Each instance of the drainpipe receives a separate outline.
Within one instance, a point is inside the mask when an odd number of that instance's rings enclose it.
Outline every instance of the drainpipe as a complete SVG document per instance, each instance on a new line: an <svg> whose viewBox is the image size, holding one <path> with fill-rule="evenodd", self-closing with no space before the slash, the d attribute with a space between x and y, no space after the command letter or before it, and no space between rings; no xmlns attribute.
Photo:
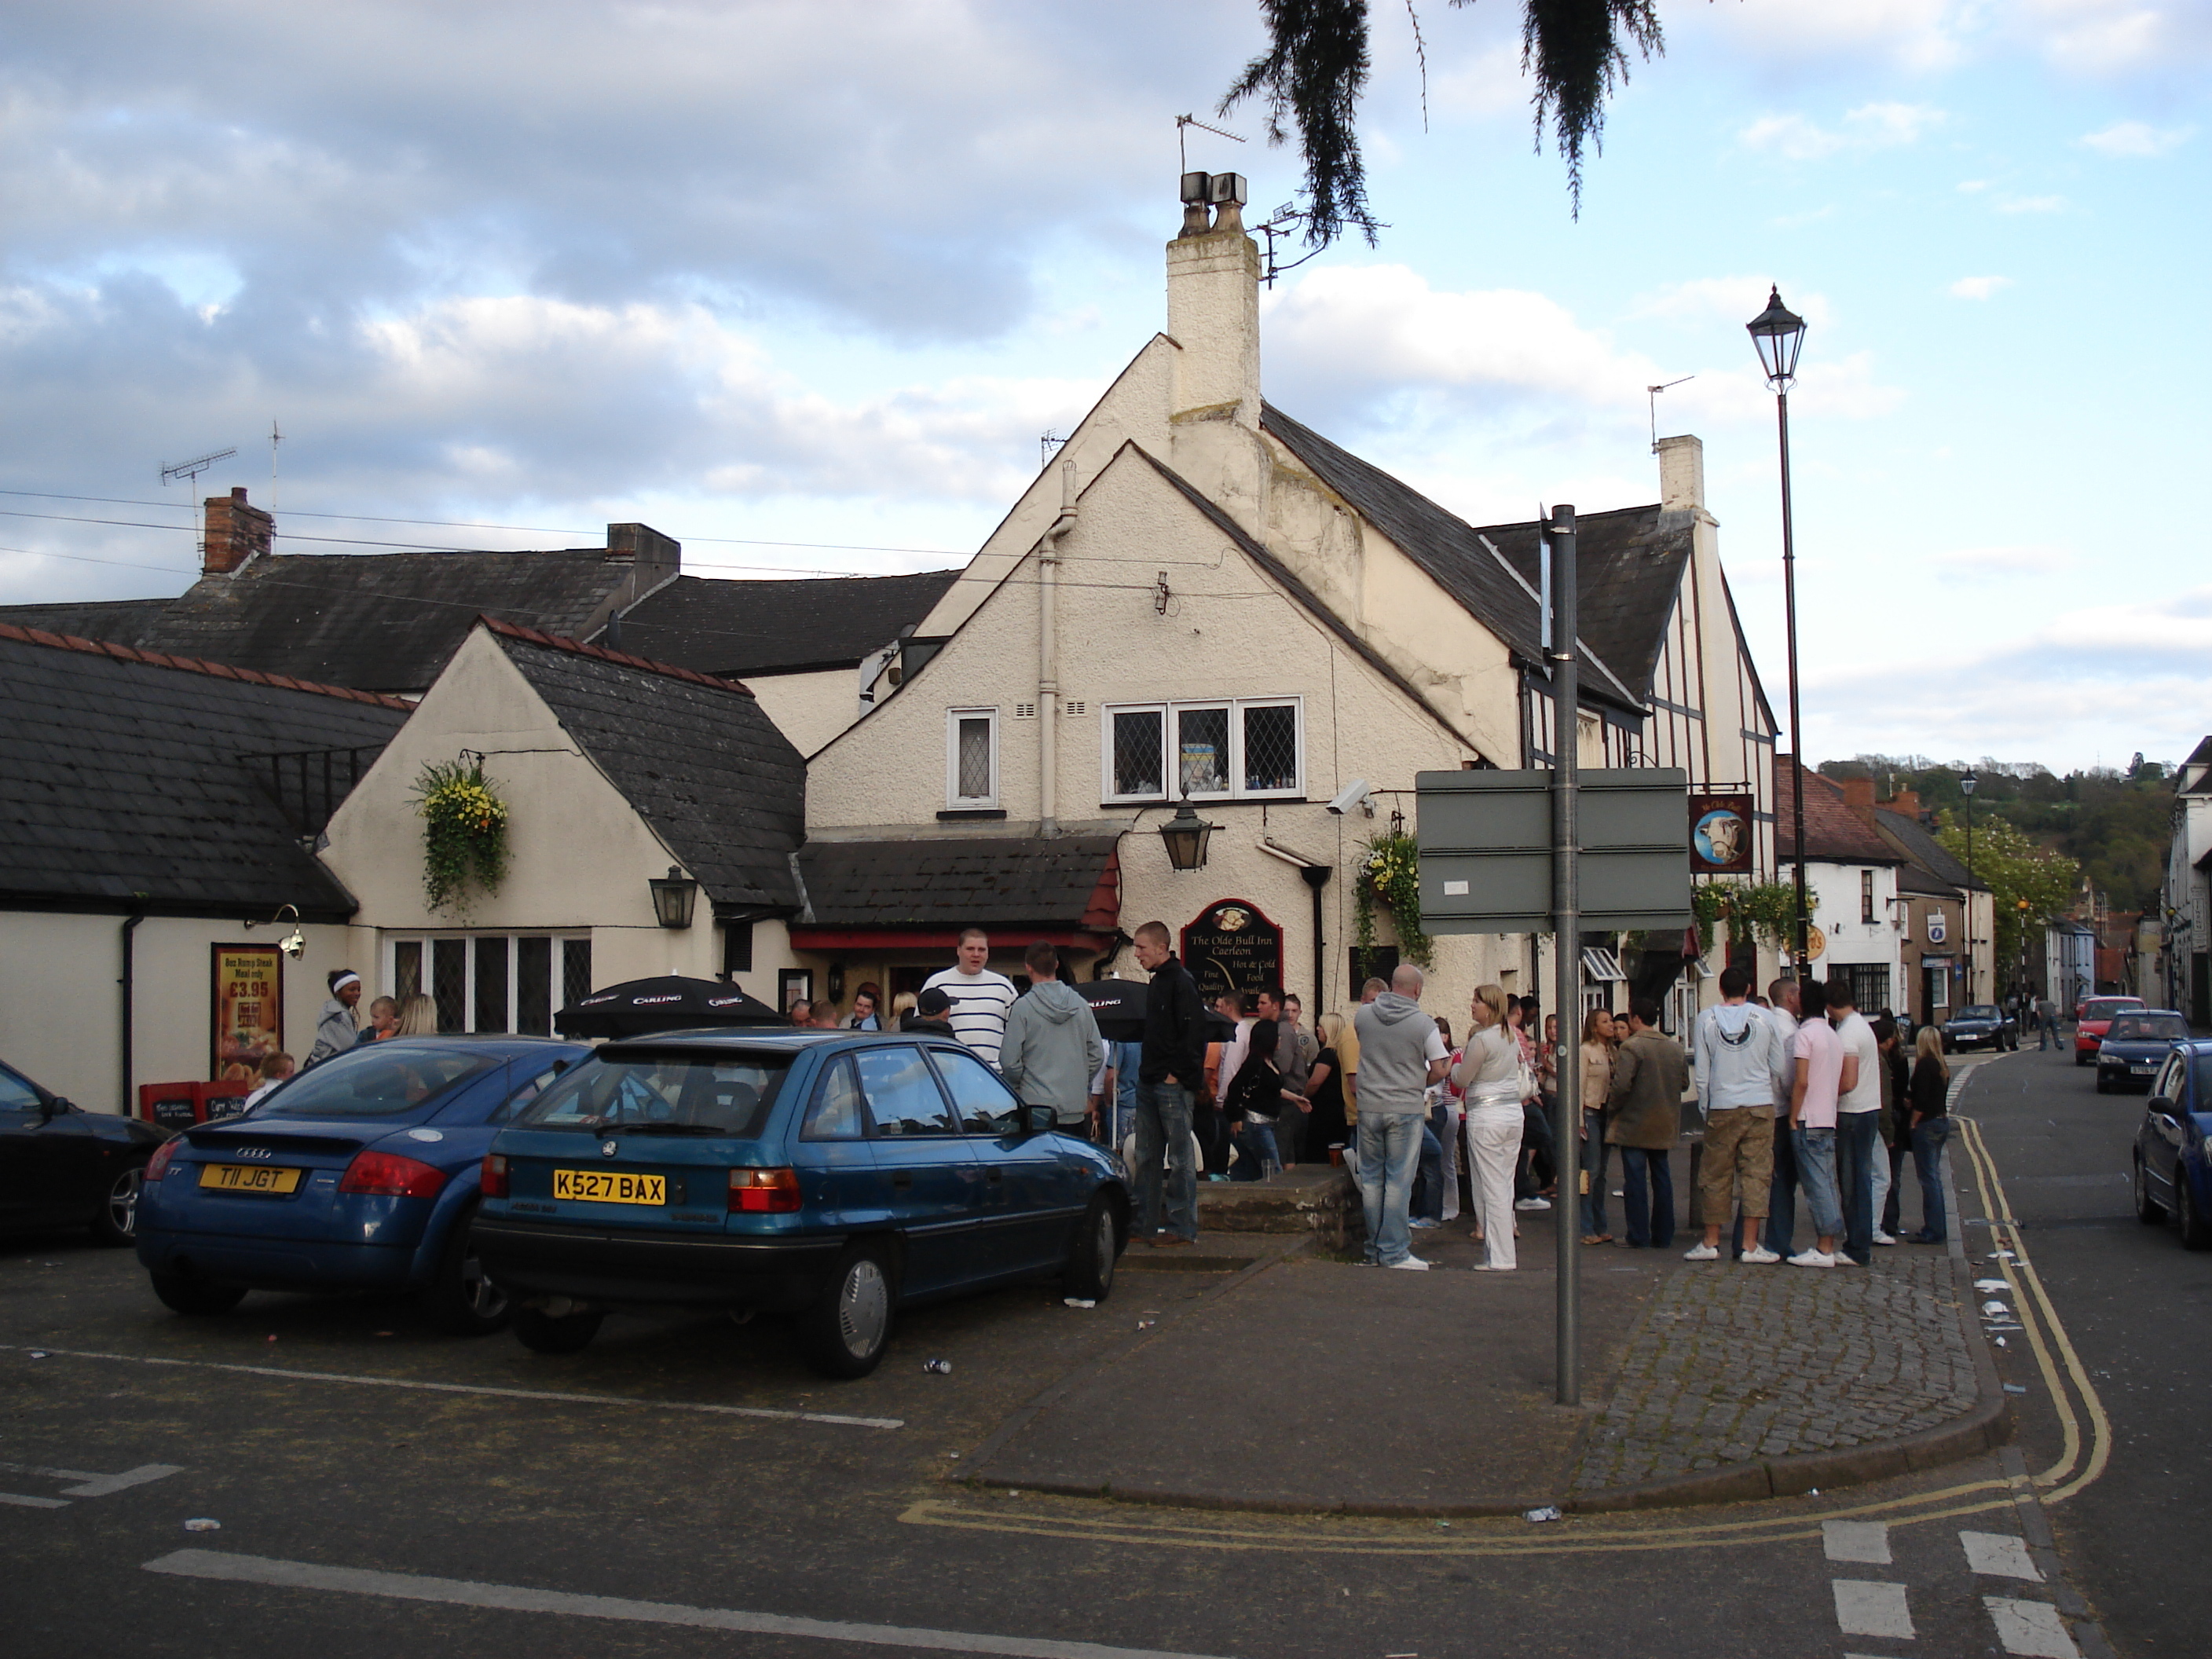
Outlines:
<svg viewBox="0 0 2212 1659"><path fill-rule="evenodd" d="M1040 837L1054 839L1060 832L1056 815L1056 725L1060 704L1056 673L1056 594L1060 542L1077 522L1075 463L1072 459L1061 462L1062 500L1059 514L1040 544L1040 616L1038 696L1040 787Z"/></svg>
<svg viewBox="0 0 2212 1659"><path fill-rule="evenodd" d="M133 1115L134 1099L132 1081L134 1063L134 933L145 918L143 912L133 912L123 922L120 933L121 954L119 1055L122 1113L126 1117Z"/></svg>
<svg viewBox="0 0 2212 1659"><path fill-rule="evenodd" d="M1321 1014L1327 1011L1323 890L1333 872L1328 866L1308 866L1301 871L1301 875L1310 889L1313 921L1315 988L1314 1017L1316 1032Z"/></svg>

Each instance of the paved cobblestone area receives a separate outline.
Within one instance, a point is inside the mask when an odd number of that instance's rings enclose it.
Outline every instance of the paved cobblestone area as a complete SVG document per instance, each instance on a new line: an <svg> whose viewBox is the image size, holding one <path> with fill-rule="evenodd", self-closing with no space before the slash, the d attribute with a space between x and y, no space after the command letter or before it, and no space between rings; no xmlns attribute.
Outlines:
<svg viewBox="0 0 2212 1659"><path fill-rule="evenodd" d="M1759 1458L1845 1447L1926 1431L1973 1407L1978 1389L1948 1255L1944 1250L1902 1246L1878 1250L1871 1268L1820 1271L1717 1262L1684 1265L1673 1273L1631 1344L1612 1401L1592 1433L1573 1485L1580 1492L1630 1485Z"/></svg>

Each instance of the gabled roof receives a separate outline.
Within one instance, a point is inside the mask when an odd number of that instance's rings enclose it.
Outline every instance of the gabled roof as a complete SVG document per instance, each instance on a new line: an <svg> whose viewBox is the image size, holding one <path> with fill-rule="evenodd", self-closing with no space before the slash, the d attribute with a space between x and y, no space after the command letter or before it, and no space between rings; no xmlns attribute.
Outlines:
<svg viewBox="0 0 2212 1659"><path fill-rule="evenodd" d="M961 573L950 569L906 575L775 580L722 580L683 575L627 610L622 618L622 645L652 657L714 674L738 676L854 666L920 624Z"/></svg>
<svg viewBox="0 0 2212 1659"><path fill-rule="evenodd" d="M998 838L813 842L799 853L811 926L845 929L1034 926L1048 929L1110 931L1117 926L1119 909L1118 836L1068 836L1050 840Z"/></svg>
<svg viewBox="0 0 2212 1659"><path fill-rule="evenodd" d="M1899 865L1905 860L1868 823L1846 805L1841 787L1813 769L1806 770L1805 822L1808 862ZM1787 756L1778 756L1775 769L1777 853L1779 860L1794 861L1796 856L1795 834L1795 769Z"/></svg>
<svg viewBox="0 0 2212 1659"><path fill-rule="evenodd" d="M1951 896L1957 896L1971 885L1975 891L1990 891L1986 883L1976 878L1970 883L1966 866L1952 854L1912 815L1877 808L1875 814L1877 827L1883 839L1905 857L1908 866L1917 868L1943 887Z"/></svg>
<svg viewBox="0 0 2212 1659"><path fill-rule="evenodd" d="M697 672L485 618L484 624L570 736L665 842L722 915L787 913L799 902L790 858L804 841L805 761L744 688Z"/></svg>
<svg viewBox="0 0 2212 1659"><path fill-rule="evenodd" d="M308 920L339 921L353 914L355 902L306 848L276 802L262 787L270 755L356 750L362 770L405 721L408 705L366 694L283 680L218 664L167 659L124 647L0 626L0 695L12 717L0 723L0 890L17 904L209 915L270 915L291 903Z"/></svg>
<svg viewBox="0 0 2212 1659"><path fill-rule="evenodd" d="M1267 404L1263 412L1264 428L1501 640L1525 666L1540 662L1537 523L1534 521L1478 529L1406 484ZM1653 506L1583 515L1577 519L1578 638L1596 660L1581 682L1585 696L1641 710L1692 547L1693 518Z"/></svg>
<svg viewBox="0 0 2212 1659"><path fill-rule="evenodd" d="M591 632L613 593L635 574L632 561L586 550L550 552L416 552L361 556L263 556L230 574L204 577L167 606L141 642L161 651L214 658L278 673L384 691L420 692L430 684L482 613L491 613L558 635Z"/></svg>
<svg viewBox="0 0 2212 1659"><path fill-rule="evenodd" d="M2176 793L2183 795L2212 795L2212 735L2201 740L2176 771Z"/></svg>

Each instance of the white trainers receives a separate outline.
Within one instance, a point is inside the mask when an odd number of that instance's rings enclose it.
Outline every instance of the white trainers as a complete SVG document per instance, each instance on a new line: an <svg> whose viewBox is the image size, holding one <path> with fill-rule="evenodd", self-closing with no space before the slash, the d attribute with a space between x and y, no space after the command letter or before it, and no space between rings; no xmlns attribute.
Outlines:
<svg viewBox="0 0 2212 1659"><path fill-rule="evenodd" d="M1832 1268L1837 1264L1837 1258L1815 1248L1808 1248L1805 1250L1788 1258L1789 1265L1815 1268Z"/></svg>
<svg viewBox="0 0 2212 1659"><path fill-rule="evenodd" d="M1717 1260L1720 1252L1714 1247L1700 1243L1684 1254L1684 1260L1690 1261L1705 1261Z"/></svg>
<svg viewBox="0 0 2212 1659"><path fill-rule="evenodd" d="M1431 1262L1417 1256L1410 1255L1399 1261L1387 1265L1389 1268L1418 1271L1428 1271L1431 1266Z"/></svg>
<svg viewBox="0 0 2212 1659"><path fill-rule="evenodd" d="M1750 1264L1766 1265L1777 1263L1782 1260L1779 1255L1761 1246L1744 1251L1740 1258L1742 1262Z"/></svg>
<svg viewBox="0 0 2212 1659"><path fill-rule="evenodd" d="M1832 1265L1838 1267L1859 1267L1863 1266L1840 1249L1832 1254Z"/></svg>
<svg viewBox="0 0 2212 1659"><path fill-rule="evenodd" d="M1872 1236L1872 1244L1878 1246L1894 1246L1899 1242L1897 1238L1883 1231L1876 1230Z"/></svg>
<svg viewBox="0 0 2212 1659"><path fill-rule="evenodd" d="M1526 1212L1549 1211L1552 1207L1550 1201L1540 1197L1532 1197L1516 1200L1514 1206L1516 1211Z"/></svg>

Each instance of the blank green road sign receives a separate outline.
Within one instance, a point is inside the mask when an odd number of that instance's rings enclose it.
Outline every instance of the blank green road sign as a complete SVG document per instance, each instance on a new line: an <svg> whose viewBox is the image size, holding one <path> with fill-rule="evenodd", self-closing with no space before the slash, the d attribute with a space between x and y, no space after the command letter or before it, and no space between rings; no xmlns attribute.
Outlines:
<svg viewBox="0 0 2212 1659"><path fill-rule="evenodd" d="M1422 927L1431 933L1547 932L1552 927L1552 772L1537 769L1434 771L1416 775ZM1589 931L1678 928L1692 925L1686 771L1678 769L1601 769L1579 773L1579 906L1582 928Z"/></svg>

